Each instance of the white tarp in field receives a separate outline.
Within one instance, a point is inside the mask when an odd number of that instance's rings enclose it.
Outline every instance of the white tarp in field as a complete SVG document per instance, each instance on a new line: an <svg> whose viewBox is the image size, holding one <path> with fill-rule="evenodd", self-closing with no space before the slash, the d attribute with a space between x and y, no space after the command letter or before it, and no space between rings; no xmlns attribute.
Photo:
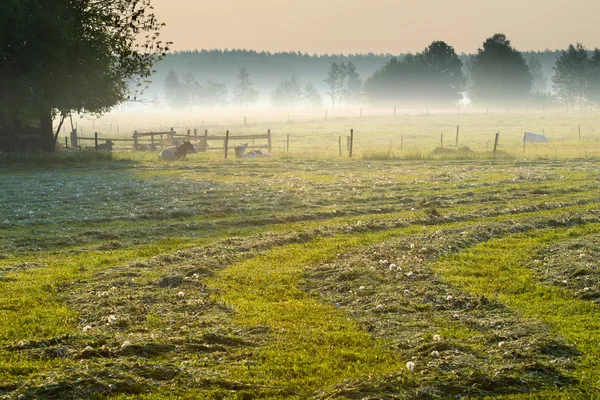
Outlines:
<svg viewBox="0 0 600 400"><path fill-rule="evenodd" d="M539 134L531 132L525 132L522 136L521 141L522 143L526 141L527 142L549 142L548 138L543 134Z"/></svg>

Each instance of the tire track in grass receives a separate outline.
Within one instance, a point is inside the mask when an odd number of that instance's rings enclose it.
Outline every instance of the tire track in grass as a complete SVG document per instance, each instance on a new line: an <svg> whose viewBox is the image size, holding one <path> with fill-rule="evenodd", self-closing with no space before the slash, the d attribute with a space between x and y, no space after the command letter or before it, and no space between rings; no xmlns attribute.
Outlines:
<svg viewBox="0 0 600 400"><path fill-rule="evenodd" d="M581 383L562 392L552 391L535 394L508 396L508 398L597 398L600 391L600 381L598 377L600 370L600 307L589 301L576 299L571 291L559 287L541 284L535 272L528 268L527 264L535 253L535 249L548 244L598 232L600 227L597 223L570 228L540 230L489 241L473 247L461 253L447 256L433 266L448 282L472 293L496 298L527 317L539 319L549 324L555 332L563 336L575 345L582 354L579 368L573 374Z"/></svg>
<svg viewBox="0 0 600 400"><path fill-rule="evenodd" d="M233 265L209 280L207 284L217 290L219 298L234 310L233 321L241 326L265 325L269 330L270 339L264 347L257 349L246 367L234 366L227 368L234 379L263 386L272 387L270 395L308 397L320 389L336 384L345 379L361 377L373 373L390 373L405 369L401 354L385 349L382 342L374 339L353 320L331 305L325 304L303 291L300 285L306 266L313 265L332 259L342 252L385 239L390 233L383 233L358 237L340 236L333 238L317 238L310 243L289 245L271 251L267 254ZM397 385L399 396L411 385L409 377L401 374Z"/></svg>

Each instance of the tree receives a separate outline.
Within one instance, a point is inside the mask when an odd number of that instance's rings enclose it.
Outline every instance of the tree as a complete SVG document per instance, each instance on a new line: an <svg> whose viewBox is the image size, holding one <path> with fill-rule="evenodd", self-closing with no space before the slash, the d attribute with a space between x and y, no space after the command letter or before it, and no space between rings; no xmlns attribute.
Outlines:
<svg viewBox="0 0 600 400"><path fill-rule="evenodd" d="M589 81L590 89L590 98L596 105L600 105L600 49L596 48L593 53L591 60L590 83Z"/></svg>
<svg viewBox="0 0 600 400"><path fill-rule="evenodd" d="M527 58L527 62L532 78L532 88L533 92L540 93L545 93L547 90L547 83L548 79L544 75L542 70L542 66L539 60L532 55Z"/></svg>
<svg viewBox="0 0 600 400"><path fill-rule="evenodd" d="M429 94L432 98L442 102L455 102L461 98L461 94L465 89L466 79L463 73L463 65L455 52L454 48L442 41L433 41L417 58L417 62L422 63L426 72L425 77L428 83L429 90Z"/></svg>
<svg viewBox="0 0 600 400"><path fill-rule="evenodd" d="M123 101L137 99L149 81L153 66L168 50L169 43L163 44L159 39L159 31L163 24L158 23L152 11L150 0L18 0L0 1L0 120L0 150L19 150L20 145L14 145L13 135L24 131L30 121L39 120L41 138L37 148L49 151L54 151L57 136L66 117L74 113L102 114ZM52 121L55 116L59 116L58 128L53 132Z"/></svg>
<svg viewBox="0 0 600 400"><path fill-rule="evenodd" d="M259 95L257 91L253 87L252 89L252 84L249 79L249 75L244 67L239 71L238 78L238 83L235 88L235 95L234 100L239 107L241 108L246 105L255 104L258 100Z"/></svg>
<svg viewBox="0 0 600 400"><path fill-rule="evenodd" d="M179 78L178 74L171 68L164 82L163 86L167 103L171 108L178 109L183 107L185 103L184 100L183 85Z"/></svg>
<svg viewBox="0 0 600 400"><path fill-rule="evenodd" d="M360 99L360 94L362 82L356 68L352 62L347 63L343 62L339 64L332 62L328 73L328 77L324 81L329 87L328 94L332 100L332 108L335 108L336 100L339 108L345 101L348 105L357 103Z"/></svg>
<svg viewBox="0 0 600 400"><path fill-rule="evenodd" d="M210 80L200 87L200 103L205 107L213 109L219 105L223 105L227 104L227 88L225 83L215 82Z"/></svg>
<svg viewBox="0 0 600 400"><path fill-rule="evenodd" d="M555 72L553 79L553 86L556 93L561 102L571 105L578 105L581 109L588 100L590 89L590 80L592 72L592 64L589 58L587 49L581 43L577 43L576 46L570 45L567 51L563 51L561 55L557 60L554 68Z"/></svg>
<svg viewBox="0 0 600 400"><path fill-rule="evenodd" d="M374 104L396 105L404 103L412 105L419 104L431 106L438 103L446 105L456 103L464 90L466 80L462 71L463 65L452 47L441 41L436 41L416 55L408 54L401 59L393 58L365 81L365 93L369 103Z"/></svg>
<svg viewBox="0 0 600 400"><path fill-rule="evenodd" d="M294 76L280 83L271 96L271 101L274 106L288 108L297 106L300 102L302 98L302 94L299 86Z"/></svg>
<svg viewBox="0 0 600 400"><path fill-rule="evenodd" d="M321 94L319 92L312 84L308 84L304 86L304 91L302 95L303 101L306 107L321 108L323 105Z"/></svg>
<svg viewBox="0 0 600 400"><path fill-rule="evenodd" d="M483 48L479 49L472 65L470 94L471 98L481 103L505 105L509 103L525 101L532 87L532 78L527 64L521 53L512 47L510 42L504 34L496 34L484 41Z"/></svg>
<svg viewBox="0 0 600 400"><path fill-rule="evenodd" d="M348 62L345 67L345 73L346 77L345 82L345 87L342 87L342 91L348 105L351 105L360 103L361 95L362 81L359 74L356 70L355 66L352 62Z"/></svg>
<svg viewBox="0 0 600 400"><path fill-rule="evenodd" d="M335 108L336 99L340 91L342 71L339 65L335 62L331 62L330 69L328 73L328 77L324 81L328 86L330 90L326 93L330 96L332 103L332 108Z"/></svg>
<svg viewBox="0 0 600 400"><path fill-rule="evenodd" d="M191 72L187 72L183 77L182 86L182 98L183 106L191 110L199 101L200 93L200 86Z"/></svg>

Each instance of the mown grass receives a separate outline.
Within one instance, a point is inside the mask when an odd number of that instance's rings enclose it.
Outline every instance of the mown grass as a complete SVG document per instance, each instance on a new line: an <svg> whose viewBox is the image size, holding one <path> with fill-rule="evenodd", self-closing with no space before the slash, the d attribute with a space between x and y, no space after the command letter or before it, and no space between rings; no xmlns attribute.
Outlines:
<svg viewBox="0 0 600 400"><path fill-rule="evenodd" d="M225 162L197 156L180 163L160 163L143 154L117 154L114 161L28 170L18 166L4 167L0 179L0 288L0 397L55 398L71 397L162 398L392 398L444 398L450 396L483 396L589 398L597 389L596 301L582 295L580 284L570 286L544 272L543 265L565 274L570 257L545 257L547 249L586 248L577 244L598 230L600 171L597 159L525 160L503 158L441 159L407 160L405 151L400 160L391 158L346 160L297 158ZM405 367L408 361L416 363L413 373Z"/></svg>

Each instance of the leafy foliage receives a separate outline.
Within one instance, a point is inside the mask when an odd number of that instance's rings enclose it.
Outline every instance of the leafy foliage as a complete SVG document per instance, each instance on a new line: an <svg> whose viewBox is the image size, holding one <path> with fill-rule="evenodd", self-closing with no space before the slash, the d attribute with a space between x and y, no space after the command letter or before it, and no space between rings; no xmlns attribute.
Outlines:
<svg viewBox="0 0 600 400"><path fill-rule="evenodd" d="M339 64L332 62L327 77L324 81L328 86L328 94L332 101L332 108L335 108L336 102L339 108L345 102L349 105L360 103L360 94L362 83L360 76L356 69L355 65L351 62L347 63L343 62Z"/></svg>
<svg viewBox="0 0 600 400"><path fill-rule="evenodd" d="M433 104L438 103L453 103L462 97L460 93L464 90L466 80L462 71L463 65L452 47L441 41L434 42L422 52L415 55L408 55L401 59L394 58L367 80L365 84L365 90L367 98L370 104L391 103L395 104L404 102Z"/></svg>
<svg viewBox="0 0 600 400"><path fill-rule="evenodd" d="M3 1L0 6L0 85L3 89L0 95L0 124L2 137L20 129L24 121L38 120L42 117L45 150L53 149L55 139L52 135L51 116L59 114L64 118L72 112L99 114L126 100L136 100L148 83L154 65L168 50L169 43L163 43L159 38L161 25L156 18L149 0L58 0L49 2L41 0Z"/></svg>
<svg viewBox="0 0 600 400"><path fill-rule="evenodd" d="M561 55L557 60L554 68L555 72L553 79L553 85L558 97L563 103L579 107L581 109L585 108L589 103L593 103L600 104L600 50L596 48L590 59L588 50L580 43L577 43L575 46L570 45L567 51L563 51Z"/></svg>
<svg viewBox="0 0 600 400"><path fill-rule="evenodd" d="M473 62L471 74L470 96L481 103L506 105L512 103L525 101L531 90L533 80L527 63L521 53L512 47L511 43L504 34L498 33L487 39L479 50Z"/></svg>

